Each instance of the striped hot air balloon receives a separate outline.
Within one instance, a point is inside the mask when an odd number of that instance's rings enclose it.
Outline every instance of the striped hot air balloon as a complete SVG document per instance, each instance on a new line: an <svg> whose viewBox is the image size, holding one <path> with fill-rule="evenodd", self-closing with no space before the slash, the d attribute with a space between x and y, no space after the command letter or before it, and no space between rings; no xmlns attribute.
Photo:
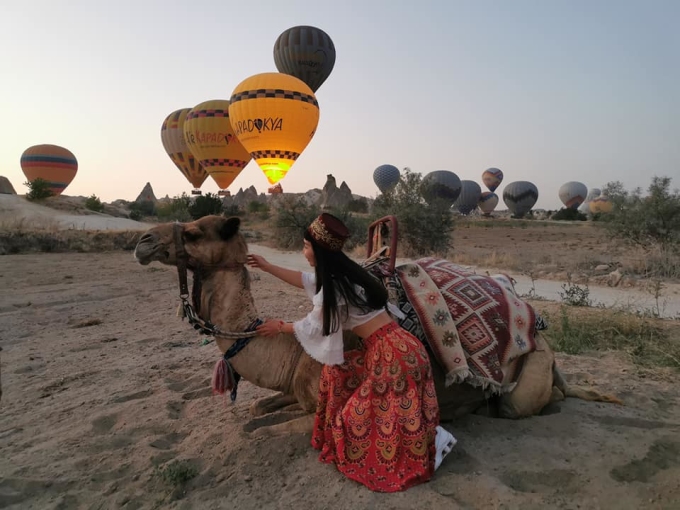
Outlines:
<svg viewBox="0 0 680 510"><path fill-rule="evenodd" d="M305 82L315 93L329 76L335 64L336 53L333 41L323 30L312 26L294 26L281 33L275 42L273 53L275 65L279 72L291 75Z"/></svg>
<svg viewBox="0 0 680 510"><path fill-rule="evenodd" d="M587 197L587 188L585 184L575 181L572 181L565 183L559 188L558 195L560 199L566 208L577 209L584 201Z"/></svg>
<svg viewBox="0 0 680 510"><path fill-rule="evenodd" d="M189 108L183 108L170 113L164 120L161 127L161 139L163 147L170 158L177 168L194 187L193 194L201 194L199 189L209 175L192 153L187 144L184 137L184 126L187 116L191 109Z"/></svg>
<svg viewBox="0 0 680 510"><path fill-rule="evenodd" d="M503 199L506 205L516 218L521 218L531 210L537 201L538 197L538 189L533 183L526 181L516 181L509 184L504 188L503 195Z"/></svg>
<svg viewBox="0 0 680 510"><path fill-rule="evenodd" d="M76 158L72 152L65 148L56 145L46 144L32 146L25 150L21 157L20 161L21 169L30 183L39 178L43 179L49 183L49 188L54 195L60 195L73 180L78 170L78 163Z"/></svg>
<svg viewBox="0 0 680 510"><path fill-rule="evenodd" d="M496 168L489 168L482 173L482 180L483 182L491 192L494 192L501 183L504 177L503 173L500 169Z"/></svg>
<svg viewBox="0 0 680 510"><path fill-rule="evenodd" d="M462 186L460 178L453 172L446 170L437 170L426 174L421 183L422 194L426 201L430 204L436 201L442 201L450 206L456 201L461 193Z"/></svg>
<svg viewBox="0 0 680 510"><path fill-rule="evenodd" d="M471 180L461 180L461 192L453 205L462 215L467 215L477 207L482 192L479 184Z"/></svg>
<svg viewBox="0 0 680 510"><path fill-rule="evenodd" d="M482 212L484 216L489 216L493 212L499 201L499 197L493 192L483 192L479 200L478 207Z"/></svg>

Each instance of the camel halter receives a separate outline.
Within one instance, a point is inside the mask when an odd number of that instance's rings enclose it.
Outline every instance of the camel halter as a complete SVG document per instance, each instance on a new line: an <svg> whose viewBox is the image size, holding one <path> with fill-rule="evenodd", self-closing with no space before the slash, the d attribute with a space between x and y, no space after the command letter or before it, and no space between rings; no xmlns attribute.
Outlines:
<svg viewBox="0 0 680 510"><path fill-rule="evenodd" d="M223 331L209 321L204 320L195 312L196 299L200 300L200 292L197 292L196 281L194 281L194 306L189 301L189 291L187 274L188 264L188 255L185 249L182 235L183 231L183 226L178 222L173 225L173 232L179 282L180 297L181 303L178 310L178 314L182 319L186 318L191 326L196 330L202 334L210 336L218 336L231 339L249 339L257 335L255 330L239 332L235 332ZM226 268L242 266L242 264L231 266L222 266Z"/></svg>

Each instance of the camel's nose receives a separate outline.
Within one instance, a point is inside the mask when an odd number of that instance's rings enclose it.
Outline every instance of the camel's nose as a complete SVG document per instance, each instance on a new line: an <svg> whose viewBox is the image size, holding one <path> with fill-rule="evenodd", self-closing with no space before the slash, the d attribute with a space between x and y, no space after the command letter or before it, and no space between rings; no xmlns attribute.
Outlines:
<svg viewBox="0 0 680 510"><path fill-rule="evenodd" d="M145 233L140 237L139 242L140 243L150 242L153 241L154 237L152 233Z"/></svg>

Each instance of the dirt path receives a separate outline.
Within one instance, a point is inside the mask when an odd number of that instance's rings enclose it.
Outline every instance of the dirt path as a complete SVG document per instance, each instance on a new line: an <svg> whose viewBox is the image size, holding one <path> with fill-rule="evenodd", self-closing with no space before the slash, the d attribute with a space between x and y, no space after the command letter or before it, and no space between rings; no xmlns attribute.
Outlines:
<svg viewBox="0 0 680 510"><path fill-rule="evenodd" d="M176 317L177 275L167 267L136 265L130 253L105 254L47 254L0 257L0 338L4 392L0 409L0 508L24 509L119 508L329 509L342 507L385 510L394 508L507 509L569 508L670 509L680 506L680 403L674 377L658 372L641 372L617 354L589 357L559 356L560 364L572 383L592 384L602 391L615 392L628 403L623 407L569 400L542 416L516 422L472 416L446 426L460 441L431 482L395 495L375 494L343 478L334 468L319 463L306 434L256 441L243 430L249 423L248 407L254 398L270 393L243 381L234 405L210 394L209 379L218 355L215 345L200 346L201 338ZM293 319L303 315L309 306L301 291L282 286L266 274L252 284L262 316L275 315ZM188 459L199 473L180 490L165 482L155 468L175 459Z"/></svg>

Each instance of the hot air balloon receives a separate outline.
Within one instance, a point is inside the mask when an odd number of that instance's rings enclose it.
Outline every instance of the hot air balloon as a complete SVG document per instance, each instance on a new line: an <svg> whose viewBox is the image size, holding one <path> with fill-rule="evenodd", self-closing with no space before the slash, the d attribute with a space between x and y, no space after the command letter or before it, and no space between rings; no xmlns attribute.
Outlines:
<svg viewBox="0 0 680 510"><path fill-rule="evenodd" d="M381 192L385 193L395 187L399 181L400 177L400 172L397 167L389 164L383 164L376 168L373 173L373 178L374 182Z"/></svg>
<svg viewBox="0 0 680 510"><path fill-rule="evenodd" d="M567 209L577 209L583 203L587 196L587 186L581 182L571 181L562 185L559 189L558 194L560 199Z"/></svg>
<svg viewBox="0 0 680 510"><path fill-rule="evenodd" d="M336 55L334 44L330 37L321 29L310 26L296 26L288 29L279 35L274 45L273 54L276 67L279 72L294 76L307 84L314 93L329 76L334 66Z"/></svg>
<svg viewBox="0 0 680 510"><path fill-rule="evenodd" d="M49 183L49 188L53 195L59 196L72 181L77 173L78 165L77 159L72 152L65 148L55 145L45 144L28 147L23 153L20 159L20 163L22 170L29 182L33 182L36 179L41 178Z"/></svg>
<svg viewBox="0 0 680 510"><path fill-rule="evenodd" d="M207 178L208 174L194 156L185 142L183 129L186 118L190 108L183 108L175 111L169 114L162 123L161 130L161 141L166 152L176 166L193 186L192 194L201 194L199 188Z"/></svg>
<svg viewBox="0 0 680 510"><path fill-rule="evenodd" d="M459 177L453 172L446 170L437 170L427 174L423 179L421 185L422 195L430 205L436 201L441 201L451 206L460 195L462 186Z"/></svg>
<svg viewBox="0 0 680 510"><path fill-rule="evenodd" d="M607 213L611 212L613 208L613 204L607 195L601 195L596 197L591 201L589 206L590 212L594 214L603 213Z"/></svg>
<svg viewBox="0 0 680 510"><path fill-rule="evenodd" d="M485 186L493 193L503 180L503 173L500 169L496 168L489 168L482 173L482 180Z"/></svg>
<svg viewBox="0 0 680 510"><path fill-rule="evenodd" d="M497 205L499 201L499 197L493 192L482 192L479 201L478 205L484 216L489 216L493 211Z"/></svg>
<svg viewBox="0 0 680 510"><path fill-rule="evenodd" d="M590 213L590 202L601 194L601 190L598 188L592 188L589 192L587 196L585 201L580 205L578 209L580 213L586 214Z"/></svg>
<svg viewBox="0 0 680 510"><path fill-rule="evenodd" d="M228 112L229 100L211 100L200 103L188 112L183 128L184 138L187 145L194 157L217 184L220 189L219 194L224 195L226 190L252 158L236 137L230 122Z"/></svg>
<svg viewBox="0 0 680 510"><path fill-rule="evenodd" d="M503 199L506 205L516 218L520 218L530 211L537 201L538 195L538 190L533 183L526 181L516 181L507 185L503 192Z"/></svg>
<svg viewBox="0 0 680 510"><path fill-rule="evenodd" d="M470 180L461 180L461 190L459 195L453 205L462 215L467 215L476 208L479 202L481 194L481 188L478 183Z"/></svg>
<svg viewBox="0 0 680 510"><path fill-rule="evenodd" d="M234 90L230 101L229 112L230 121L237 138L256 161L266 176L270 184L275 184L283 178L314 136L319 120L319 110L318 103L311 89L299 79L283 73L262 73L250 77L240 83Z"/></svg>

